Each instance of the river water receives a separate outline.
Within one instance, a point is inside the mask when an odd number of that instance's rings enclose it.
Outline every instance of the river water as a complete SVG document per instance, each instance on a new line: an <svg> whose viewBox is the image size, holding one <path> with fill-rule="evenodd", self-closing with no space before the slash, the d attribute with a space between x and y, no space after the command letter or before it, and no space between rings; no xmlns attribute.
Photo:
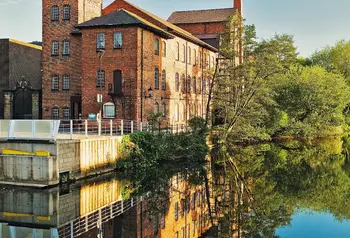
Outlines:
<svg viewBox="0 0 350 238"><path fill-rule="evenodd" d="M341 238L350 237L350 139L343 137L304 141L288 141L242 146L232 146L224 152L219 148L214 149L206 166L198 165L200 170L181 168L164 183L164 177L131 181L114 174L108 174L92 179L43 190L7 187L0 188L0 238L53 237L164 237L255 237L301 237L314 238L330 237ZM206 168L209 188L205 186L205 179L198 172ZM171 171L175 172L172 164Z"/></svg>

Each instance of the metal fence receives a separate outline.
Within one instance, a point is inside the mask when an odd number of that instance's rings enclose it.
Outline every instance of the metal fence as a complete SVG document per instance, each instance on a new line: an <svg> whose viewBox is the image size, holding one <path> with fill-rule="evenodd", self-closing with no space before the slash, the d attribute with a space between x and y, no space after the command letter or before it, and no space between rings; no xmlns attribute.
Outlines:
<svg viewBox="0 0 350 238"><path fill-rule="evenodd" d="M100 121L94 120L61 120L58 132L62 134L70 135L70 138L73 139L73 135L81 135L87 138L90 136L120 136L126 134L130 134L135 132L146 131L157 133L161 132L170 133L174 134L186 131L189 129L183 124L170 125L170 124L153 126L145 123L129 120L104 120Z"/></svg>

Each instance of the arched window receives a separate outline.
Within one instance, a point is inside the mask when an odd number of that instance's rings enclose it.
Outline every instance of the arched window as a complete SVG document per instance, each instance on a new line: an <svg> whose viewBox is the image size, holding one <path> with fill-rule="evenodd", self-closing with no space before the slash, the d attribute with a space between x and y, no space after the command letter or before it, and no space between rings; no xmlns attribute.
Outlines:
<svg viewBox="0 0 350 238"><path fill-rule="evenodd" d="M186 83L185 80L186 82L185 77L184 73L181 77L181 90L184 94L185 91Z"/></svg>
<svg viewBox="0 0 350 238"><path fill-rule="evenodd" d="M52 6L51 11L51 20L54 21L58 21L59 19L59 7L55 5L56 6Z"/></svg>
<svg viewBox="0 0 350 238"><path fill-rule="evenodd" d="M58 75L53 75L52 78L52 91L58 91L59 89L59 79Z"/></svg>
<svg viewBox="0 0 350 238"><path fill-rule="evenodd" d="M106 118L111 119L115 118L115 105L112 103L110 102L103 105L103 117Z"/></svg>
<svg viewBox="0 0 350 238"><path fill-rule="evenodd" d="M177 72L175 75L175 91L178 92L179 92L180 84L179 79L179 75Z"/></svg>
<svg viewBox="0 0 350 238"><path fill-rule="evenodd" d="M53 107L51 113L51 118L54 120L58 120L59 118L59 109L57 107Z"/></svg>
<svg viewBox="0 0 350 238"><path fill-rule="evenodd" d="M166 53L167 51L166 47L166 43L167 42L163 41L162 48L162 56L165 57L166 57Z"/></svg>
<svg viewBox="0 0 350 238"><path fill-rule="evenodd" d="M70 120L70 108L68 107L64 107L62 110L62 119L65 120Z"/></svg>
<svg viewBox="0 0 350 238"><path fill-rule="evenodd" d="M179 104L176 103L175 108L175 120L178 121L179 121Z"/></svg>
<svg viewBox="0 0 350 238"><path fill-rule="evenodd" d="M62 45L63 46L62 49L62 55L65 56L69 56L70 54L70 41L68 40L63 40Z"/></svg>
<svg viewBox="0 0 350 238"><path fill-rule="evenodd" d="M154 80L154 86L155 90L159 90L159 69L157 68L155 68L154 77L155 82Z"/></svg>
<svg viewBox="0 0 350 238"><path fill-rule="evenodd" d="M162 106L162 116L165 117L166 117L167 113L167 110L166 105L163 101Z"/></svg>
<svg viewBox="0 0 350 238"><path fill-rule="evenodd" d="M202 87L201 86L201 79L200 78L196 79L198 80L197 84L198 90L197 89L199 95L200 94L201 94Z"/></svg>
<svg viewBox="0 0 350 238"><path fill-rule="evenodd" d="M97 72L96 87L99 88L103 88L105 85L105 72L102 70L98 70Z"/></svg>
<svg viewBox="0 0 350 238"><path fill-rule="evenodd" d="M202 87L203 95L207 94L206 93L206 80L204 79L202 79Z"/></svg>
<svg viewBox="0 0 350 238"><path fill-rule="evenodd" d="M186 48L184 44L182 46L183 51L182 49L183 52L182 55L183 53L182 57L182 61L185 62L186 58Z"/></svg>
<svg viewBox="0 0 350 238"><path fill-rule="evenodd" d="M166 90L166 72L164 69L162 72L162 90Z"/></svg>
<svg viewBox="0 0 350 238"><path fill-rule="evenodd" d="M192 48L188 47L188 64L191 64L191 49Z"/></svg>
<svg viewBox="0 0 350 238"><path fill-rule="evenodd" d="M179 60L180 56L180 49L179 42L177 42L177 49L176 60Z"/></svg>
<svg viewBox="0 0 350 238"><path fill-rule="evenodd" d="M192 84L193 82L193 93L196 93L197 92L196 83L196 77L193 77L192 82L193 80Z"/></svg>
<svg viewBox="0 0 350 238"><path fill-rule="evenodd" d="M70 5L64 5L63 8L63 20L69 20L70 18Z"/></svg>
<svg viewBox="0 0 350 238"><path fill-rule="evenodd" d="M154 105L154 113L157 114L159 113L159 104L156 102Z"/></svg>
<svg viewBox="0 0 350 238"><path fill-rule="evenodd" d="M159 55L159 39L156 38L154 44L155 55Z"/></svg>
<svg viewBox="0 0 350 238"><path fill-rule="evenodd" d="M189 75L187 78L187 93L191 93L191 78Z"/></svg>

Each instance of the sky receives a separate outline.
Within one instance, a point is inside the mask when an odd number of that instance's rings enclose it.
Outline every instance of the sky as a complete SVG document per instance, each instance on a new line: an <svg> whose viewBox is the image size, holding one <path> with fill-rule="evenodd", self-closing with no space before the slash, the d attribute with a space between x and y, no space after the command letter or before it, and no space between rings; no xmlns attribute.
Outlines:
<svg viewBox="0 0 350 238"><path fill-rule="evenodd" d="M350 40L350 0L243 0L243 8L246 24L255 24L258 37L267 39L277 33L287 33L293 35L300 55L306 57L313 53L315 50L320 49L327 45L332 45L342 39ZM37 40L41 42L41 4L42 0L0 0L0 38L12 38L28 42ZM225 8L233 6L233 0L128 0L131 2L165 19L167 19L173 11L184 10L191 10L217 8ZM107 5L114 0L104 0L104 5Z"/></svg>

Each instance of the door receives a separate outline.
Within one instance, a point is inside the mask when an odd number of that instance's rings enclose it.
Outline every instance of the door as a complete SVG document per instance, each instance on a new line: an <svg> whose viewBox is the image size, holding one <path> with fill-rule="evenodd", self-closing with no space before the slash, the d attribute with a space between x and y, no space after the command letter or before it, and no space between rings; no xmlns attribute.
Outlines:
<svg viewBox="0 0 350 238"><path fill-rule="evenodd" d="M14 110L13 115L14 119L32 119L32 95L30 91L24 89L16 92L16 93L14 96Z"/></svg>

